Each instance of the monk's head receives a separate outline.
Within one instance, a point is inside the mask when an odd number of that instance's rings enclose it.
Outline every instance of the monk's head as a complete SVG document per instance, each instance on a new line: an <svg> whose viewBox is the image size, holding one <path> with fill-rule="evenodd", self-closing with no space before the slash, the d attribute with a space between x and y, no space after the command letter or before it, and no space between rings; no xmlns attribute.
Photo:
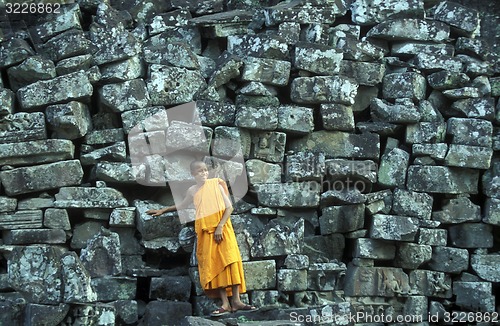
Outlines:
<svg viewBox="0 0 500 326"><path fill-rule="evenodd" d="M191 174L195 179L197 183L204 183L205 181L208 177L208 169L206 165L203 161L195 160L190 163L190 168Z"/></svg>

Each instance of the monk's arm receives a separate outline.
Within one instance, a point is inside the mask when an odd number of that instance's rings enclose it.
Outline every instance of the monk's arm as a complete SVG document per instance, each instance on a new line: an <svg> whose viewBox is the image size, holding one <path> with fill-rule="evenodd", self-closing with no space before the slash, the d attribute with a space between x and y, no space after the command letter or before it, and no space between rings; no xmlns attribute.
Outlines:
<svg viewBox="0 0 500 326"><path fill-rule="evenodd" d="M193 197L191 192L189 189L186 195L186 196L182 202L178 205L174 205L159 209L155 210L149 210L145 212L148 214L154 216L159 216L165 213L184 209L188 207L192 201Z"/></svg>
<svg viewBox="0 0 500 326"><path fill-rule="evenodd" d="M221 191L224 202L226 208L225 209L222 217L216 229L215 234L215 240L219 243L222 239L222 231L223 227L229 218L231 213L232 213L233 209L231 202L225 192L222 186L219 185L220 191Z"/></svg>

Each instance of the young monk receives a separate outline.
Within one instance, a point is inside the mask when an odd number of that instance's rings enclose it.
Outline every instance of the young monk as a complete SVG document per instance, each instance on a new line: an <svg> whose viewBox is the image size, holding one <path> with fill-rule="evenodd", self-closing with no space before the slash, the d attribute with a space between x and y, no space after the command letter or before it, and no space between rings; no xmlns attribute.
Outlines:
<svg viewBox="0 0 500 326"><path fill-rule="evenodd" d="M206 164L201 161L193 161L190 166L191 173L197 183L190 187L183 201L179 204L156 210L148 210L147 213L153 216L158 216L168 212L187 208L193 201L196 209L195 229L197 236L197 245L196 252L198 263L200 282L207 296L214 298L221 298L223 306L212 312L211 316L219 316L240 310L250 311L257 308L244 304L240 299L240 293L246 292L246 287L241 256L231 222L230 215L233 209L226 184L222 179L216 178L208 179L208 170ZM231 296L231 304L227 298Z"/></svg>

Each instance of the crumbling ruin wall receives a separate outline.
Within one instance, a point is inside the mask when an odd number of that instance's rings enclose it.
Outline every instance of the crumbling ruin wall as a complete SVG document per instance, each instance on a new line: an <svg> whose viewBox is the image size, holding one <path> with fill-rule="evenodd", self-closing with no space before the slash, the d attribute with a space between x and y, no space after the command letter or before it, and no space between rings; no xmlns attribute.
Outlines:
<svg viewBox="0 0 500 326"><path fill-rule="evenodd" d="M153 219L144 211L174 203L168 187L148 187L137 182L137 178L173 170L189 174L187 165L152 156L143 169L134 168L131 156L135 147L129 136L136 126L170 146L182 138L169 138L169 132L185 128L168 120L170 108L194 101L209 142L240 142L250 191L236 206L232 218L244 262L248 291L243 299L257 306L271 308L247 315L247 319L284 319L299 322L321 316L344 326L361 320L348 317L362 311L365 321L383 314L387 323L405 315L415 324L467 318L467 322L494 321L498 307L495 297L499 290L500 151L500 73L497 24L490 22L499 6L492 1L474 8L472 1L374 0L257 1L248 0L156 1L79 1L37 6L38 14L15 13L16 7L6 7L1 15L0 58L0 227L1 231L0 288L1 325L92 325L178 325L186 315L206 315L217 306L203 294L198 283L189 224L181 224L173 212ZM230 156L232 148L209 146L213 155Z"/></svg>

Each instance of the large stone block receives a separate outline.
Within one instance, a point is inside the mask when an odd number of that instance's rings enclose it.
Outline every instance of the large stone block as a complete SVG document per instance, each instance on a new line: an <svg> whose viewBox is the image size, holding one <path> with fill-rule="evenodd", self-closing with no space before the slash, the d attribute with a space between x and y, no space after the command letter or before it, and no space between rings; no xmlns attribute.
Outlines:
<svg viewBox="0 0 500 326"><path fill-rule="evenodd" d="M378 181L381 185L389 187L404 187L406 180L406 174L408 167L410 157L409 153L403 150L398 148L394 148L389 153L382 155L381 161L378 173Z"/></svg>
<svg viewBox="0 0 500 326"><path fill-rule="evenodd" d="M0 165L9 165L13 166L46 163L68 160L73 158L75 148L72 142L68 140L63 140L50 139L46 140L40 140L24 142L0 144Z"/></svg>
<svg viewBox="0 0 500 326"><path fill-rule="evenodd" d="M426 93L426 88L427 82L424 76L419 73L413 72L408 72L404 73L393 73L385 75L383 81L383 95L385 99L389 99L408 98L414 100L424 100Z"/></svg>
<svg viewBox="0 0 500 326"><path fill-rule="evenodd" d="M88 106L82 103L74 101L64 104L51 105L46 108L46 116L49 127L52 131L52 138L60 138L73 140L85 136L92 128L92 121L90 111Z"/></svg>
<svg viewBox="0 0 500 326"><path fill-rule="evenodd" d="M62 244L66 243L66 232L61 229L20 229L16 230L9 230L3 233L3 240L5 244L10 245L18 245L41 244Z"/></svg>
<svg viewBox="0 0 500 326"><path fill-rule="evenodd" d="M469 252L465 249L454 248L450 247L437 246L432 248L432 257L429 263L430 269L447 273L457 274L468 269L469 263Z"/></svg>
<svg viewBox="0 0 500 326"><path fill-rule="evenodd" d="M284 269L280 269L277 273L277 289L281 291L302 291L306 290L308 285L307 278L307 270Z"/></svg>
<svg viewBox="0 0 500 326"><path fill-rule="evenodd" d="M258 261L253 261L243 262L243 267L244 267L247 290L251 291L255 290L259 290L272 289L276 287L276 264L275 260L260 260Z"/></svg>
<svg viewBox="0 0 500 326"><path fill-rule="evenodd" d="M478 170L465 169L440 166L423 166L411 165L408 169L407 182L407 186L409 190L420 192L437 193L444 193L457 194L466 193L475 194L478 192L479 172Z"/></svg>
<svg viewBox="0 0 500 326"><path fill-rule="evenodd" d="M140 322L146 325L151 326L174 325L180 325L180 322L187 316L191 316L193 313L191 304L187 302L163 301L156 300L148 303L145 308L145 312L143 317Z"/></svg>
<svg viewBox="0 0 500 326"><path fill-rule="evenodd" d="M215 128L215 134L213 142L212 151L212 155L223 158L246 157L250 154L251 142L251 137L249 131L235 127L219 126Z"/></svg>
<svg viewBox="0 0 500 326"><path fill-rule="evenodd" d="M137 279L132 277L114 277L109 276L105 277L100 277L92 278L91 283L92 288L95 290L97 297L98 302L99 301L132 300L136 297L137 289Z"/></svg>
<svg viewBox="0 0 500 326"><path fill-rule="evenodd" d="M61 257L61 271L64 285L63 296L63 302L68 303L93 302L97 301L97 296L91 285L91 277L75 252L68 252Z"/></svg>
<svg viewBox="0 0 500 326"><path fill-rule="evenodd" d="M420 228L418 236L417 243L422 245L439 246L446 246L448 238L448 230L444 229L436 229Z"/></svg>
<svg viewBox="0 0 500 326"><path fill-rule="evenodd" d="M2 144L46 139L47 137L45 115L41 112L28 113L22 112L21 112L5 116L0 122L0 140Z"/></svg>
<svg viewBox="0 0 500 326"><path fill-rule="evenodd" d="M80 257L83 265L92 277L100 277L118 275L122 273L120 249L120 240L118 234L101 228L101 232L88 241L86 247L81 250Z"/></svg>
<svg viewBox="0 0 500 326"><path fill-rule="evenodd" d="M278 60L262 58L257 58L249 56L243 60L244 64L241 78L245 81L254 81L277 86L287 86L290 75L291 63L287 61Z"/></svg>
<svg viewBox="0 0 500 326"><path fill-rule="evenodd" d="M70 309L70 305L66 304L51 305L43 304L30 303L26 305L24 315L24 319L27 323L36 324L58 324L62 323L67 316ZM7 308L4 315L6 318L11 317L8 322L11 322L16 319L7 312Z"/></svg>
<svg viewBox="0 0 500 326"><path fill-rule="evenodd" d="M299 153L288 155L286 157L285 174L285 178L287 182L298 181L305 181L310 180L321 181L325 173L325 159L323 154L321 153L317 155L310 152L297 152Z"/></svg>
<svg viewBox="0 0 500 326"><path fill-rule="evenodd" d="M498 272L498 267L500 263L500 255L496 253L494 254L475 254L471 255L471 265L472 269L476 272L478 276L487 281L492 282L500 282L500 275Z"/></svg>
<svg viewBox="0 0 500 326"><path fill-rule="evenodd" d="M256 237L255 242L251 249L251 257L264 257L283 256L291 254L300 254L302 251L304 236L304 220L302 219L294 223L291 227L282 222L274 220L268 223L263 231Z"/></svg>
<svg viewBox="0 0 500 326"><path fill-rule="evenodd" d="M365 238L359 238L355 240L353 252L353 257L356 258L368 259L383 260L394 260L396 253L396 246L392 242L381 240Z"/></svg>
<svg viewBox="0 0 500 326"><path fill-rule="evenodd" d="M280 105L278 108L278 124L277 129L285 132L291 134L298 134L300 135L307 134L313 131L314 127L314 110L310 108L290 105Z"/></svg>
<svg viewBox="0 0 500 326"><path fill-rule="evenodd" d="M311 181L309 182L301 182L279 183L259 184L255 185L255 188L259 202L263 205L271 207L315 207L319 205L320 195L320 186L316 183Z"/></svg>
<svg viewBox="0 0 500 326"><path fill-rule="evenodd" d="M322 209L322 214L319 219L321 234L344 233L354 231L363 228L364 224L365 208L365 204L360 204L356 205L330 206Z"/></svg>
<svg viewBox="0 0 500 326"><path fill-rule="evenodd" d="M424 15L424 4L422 0L413 0L409 1L393 0L388 1L380 0L354 0L351 6L352 16L352 22L361 25L372 25L376 23L380 23L390 18L396 17L398 15L405 15L405 17L418 17Z"/></svg>
<svg viewBox="0 0 500 326"><path fill-rule="evenodd" d="M465 222L479 222L481 219L481 207L473 203L469 198L465 197L458 197L456 198L447 199L443 201L441 210L435 210L432 214L432 219L440 222L444 224L457 224Z"/></svg>
<svg viewBox="0 0 500 326"><path fill-rule="evenodd" d="M264 130L275 130L278 125L278 107L238 107L236 111L235 120L235 125L242 128Z"/></svg>
<svg viewBox="0 0 500 326"><path fill-rule="evenodd" d="M270 35L261 34L259 35L232 35L227 38L227 48L229 52L241 57L251 56L256 57L268 58L281 60L289 58L289 47L285 40L279 37Z"/></svg>
<svg viewBox="0 0 500 326"><path fill-rule="evenodd" d="M71 160L28 167L23 167L0 172L0 179L7 195L15 195L54 189L67 186L79 184L81 183L83 176L82 166L78 160Z"/></svg>
<svg viewBox="0 0 500 326"><path fill-rule="evenodd" d="M138 231L140 232L144 240L151 240L163 237L177 237L181 229L181 225L179 220L174 213L166 213L165 215L157 217L146 214L146 211L150 209L156 209L164 207L158 204L136 200L132 203L136 208L136 223Z"/></svg>
<svg viewBox="0 0 500 326"><path fill-rule="evenodd" d="M340 261L344 255L345 239L343 235L339 234L332 234L328 235L324 235L310 236L304 237L304 245L302 253L308 256L311 263L320 262L330 261L335 259Z"/></svg>
<svg viewBox="0 0 500 326"><path fill-rule="evenodd" d="M20 63L31 56L35 55L35 51L33 49L28 43L27 41L21 38L12 38L9 40L7 40L1 44L0 49L0 68L4 68Z"/></svg>
<svg viewBox="0 0 500 326"><path fill-rule="evenodd" d="M492 226L487 224L479 223L461 223L463 224L454 225L449 227L449 232L450 240L452 245L461 248L489 248L493 247L493 242L494 242L492 230Z"/></svg>
<svg viewBox="0 0 500 326"><path fill-rule="evenodd" d="M380 38L390 40L404 40L427 41L432 41L437 43L445 41L450 37L450 27L445 23L437 21L425 20L421 18L402 18L400 19L394 19L383 22L371 28L366 35L369 37Z"/></svg>
<svg viewBox="0 0 500 326"><path fill-rule="evenodd" d="M488 282L469 282L455 281L453 284L453 294L456 295L456 305L462 308L473 311L492 312L495 310L495 297L492 293L492 283Z"/></svg>
<svg viewBox="0 0 500 326"><path fill-rule="evenodd" d="M190 102L194 99L197 93L206 87L206 83L200 72L190 70L183 68L165 66L153 64L150 68L149 74L150 78L146 82L152 105L164 105L168 106Z"/></svg>
<svg viewBox="0 0 500 326"><path fill-rule="evenodd" d="M41 107L50 104L55 104L60 102L84 99L90 97L93 93L93 88L86 72L81 71L47 80L38 81L32 84L23 87L18 90L17 94L21 107L26 110Z"/></svg>
<svg viewBox="0 0 500 326"><path fill-rule="evenodd" d="M418 223L412 218L400 216L392 215L374 214L370 231L370 237L376 239L407 241L412 241L414 240L418 230Z"/></svg>
<svg viewBox="0 0 500 326"><path fill-rule="evenodd" d="M417 106L409 99L396 99L394 104L389 103L389 102L376 98L371 101L370 108L370 113L373 121L377 121L393 123L400 123L405 124L416 123L420 121L421 115Z"/></svg>
<svg viewBox="0 0 500 326"><path fill-rule="evenodd" d="M128 206L128 202L121 192L115 189L106 187L101 188L91 187L62 187L56 195L55 207L60 208L109 208L124 207Z"/></svg>
<svg viewBox="0 0 500 326"><path fill-rule="evenodd" d="M485 209L484 216L482 221L485 223L493 225L500 225L500 199L494 198L487 198L485 202Z"/></svg>
<svg viewBox="0 0 500 326"><path fill-rule="evenodd" d="M278 164L268 163L260 160L254 159L250 159L245 162L246 168L249 184L253 185L257 184L266 183L279 183L281 180L282 167Z"/></svg>
<svg viewBox="0 0 500 326"><path fill-rule="evenodd" d="M312 104L333 102L341 104L350 105L354 104L357 91L359 85L353 80L349 78L341 76L317 76L315 77L299 77L294 79L291 84L291 100L296 103L308 104Z"/></svg>
<svg viewBox="0 0 500 326"><path fill-rule="evenodd" d="M282 132L266 131L261 131L252 133L252 140L249 157L259 159L266 161L274 163L279 163L283 161L284 156L285 152L286 138L287 134Z"/></svg>
<svg viewBox="0 0 500 326"><path fill-rule="evenodd" d="M494 98L490 97L484 98L470 98L458 100L452 103L451 108L459 114L464 115L468 118L478 118L490 120L494 119L495 113L495 103Z"/></svg>
<svg viewBox="0 0 500 326"><path fill-rule="evenodd" d="M382 64L374 62L362 62L347 60L342 60L341 65L340 74L342 75L349 76L355 80L359 85L368 86L375 86L382 82L386 71L386 67ZM359 88L357 93L364 93Z"/></svg>
<svg viewBox="0 0 500 326"><path fill-rule="evenodd" d="M201 124L212 127L223 126L230 126L234 124L236 108L234 104L201 100L196 101L196 106L200 119Z"/></svg>
<svg viewBox="0 0 500 326"><path fill-rule="evenodd" d="M443 1L438 4L434 9L434 19L442 22L446 23L462 34L472 36L473 33L478 31L480 27L480 20L478 11L467 6L467 7L457 3L449 1Z"/></svg>
<svg viewBox="0 0 500 326"><path fill-rule="evenodd" d="M150 97L145 82L141 79L134 79L132 80L114 84L108 84L99 89L99 103L114 112L121 112L148 107L150 103Z"/></svg>
<svg viewBox="0 0 500 326"><path fill-rule="evenodd" d="M306 70L319 75L332 75L340 73L340 65L343 58L343 55L341 51L332 47L311 43L298 43L295 48L294 59L294 66L298 69Z"/></svg>
<svg viewBox="0 0 500 326"><path fill-rule="evenodd" d="M445 123L439 122L419 122L419 123L408 125L406 129L405 142L411 144L441 143L445 141L446 127Z"/></svg>
<svg viewBox="0 0 500 326"><path fill-rule="evenodd" d="M36 56L28 58L19 65L9 68L7 71L9 77L10 87L13 91L17 91L18 89L22 87L41 80L46 80L51 79L56 77L56 71L54 63L50 60Z"/></svg>
<svg viewBox="0 0 500 326"><path fill-rule="evenodd" d="M412 270L409 275L410 281L410 285L413 295L422 295L435 297L442 298L451 298L452 294L452 284L450 275L442 272L426 270Z"/></svg>
<svg viewBox="0 0 500 326"><path fill-rule="evenodd" d="M479 119L459 118L453 117L447 120L447 132L452 138L452 143L454 144L475 146L490 147L492 146L492 139L493 127L491 122L486 120Z"/></svg>
<svg viewBox="0 0 500 326"><path fill-rule="evenodd" d="M149 64L158 64L190 69L200 69L200 64L196 54L195 54L190 45L183 42L173 42L168 44L166 47L162 45L143 47L144 61Z"/></svg>
<svg viewBox="0 0 500 326"><path fill-rule="evenodd" d="M362 134L353 134L344 132L332 131L315 131L304 137L292 140L289 143L290 150L297 151L310 151L316 154L324 153L325 158L361 158L378 160L380 152L380 142L379 135L370 133Z"/></svg>
<svg viewBox="0 0 500 326"><path fill-rule="evenodd" d="M415 217L423 219L430 219L432 211L433 203L433 197L429 194L410 191L404 190L405 189L396 188L393 193L393 201L392 210L395 214L404 216Z"/></svg>
<svg viewBox="0 0 500 326"><path fill-rule="evenodd" d="M189 301L191 290L191 280L189 276L165 276L161 277L152 277L149 294L149 299L155 299L177 301Z"/></svg>
<svg viewBox="0 0 500 326"><path fill-rule="evenodd" d="M418 244L409 242L407 243L402 243L398 246L398 250L396 256L395 262L396 266L403 268L410 269L417 269L421 265L431 260L432 256L432 247L428 245Z"/></svg>
<svg viewBox="0 0 500 326"><path fill-rule="evenodd" d="M335 18L345 15L348 9L348 5L346 1L342 0L342 1L311 2L312 6L307 6L301 3L280 3L274 6L267 8L265 13L266 21L265 19L266 26L271 26L276 25L282 22L291 21L306 24L321 22L325 24L333 24Z"/></svg>
<svg viewBox="0 0 500 326"><path fill-rule="evenodd" d="M321 119L324 130L354 131L355 125L354 116L352 107L339 104L331 103L333 104L321 104L320 109Z"/></svg>
<svg viewBox="0 0 500 326"><path fill-rule="evenodd" d="M145 179L145 175L144 166L133 166L129 163L111 162L100 162L95 165L95 177L99 180L109 182L120 183L135 184L137 181L137 179Z"/></svg>
<svg viewBox="0 0 500 326"><path fill-rule="evenodd" d="M100 161L109 161L122 162L126 161L126 143L122 141L123 142L118 142L108 146L99 148L96 148L92 146L82 146L80 153L80 161L82 165L92 165L96 164Z"/></svg>
<svg viewBox="0 0 500 326"><path fill-rule="evenodd" d="M119 25L109 28L98 23L92 23L89 27L89 39L96 48L97 50L93 55L95 63L99 65L126 59L130 58L140 53L141 45L137 38L122 25Z"/></svg>

